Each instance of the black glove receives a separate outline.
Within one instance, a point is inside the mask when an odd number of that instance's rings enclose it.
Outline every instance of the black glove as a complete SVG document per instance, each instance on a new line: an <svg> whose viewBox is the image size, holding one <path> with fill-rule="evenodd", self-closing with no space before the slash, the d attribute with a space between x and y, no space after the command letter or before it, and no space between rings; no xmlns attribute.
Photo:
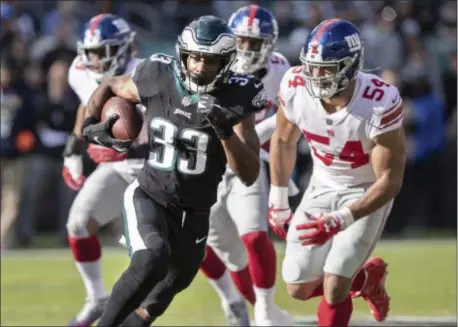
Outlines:
<svg viewBox="0 0 458 327"><path fill-rule="evenodd" d="M84 141L73 134L71 134L67 141L65 148L62 154L63 157L68 157L72 155L81 155L84 151L85 147L85 143Z"/></svg>
<svg viewBox="0 0 458 327"><path fill-rule="evenodd" d="M109 117L106 121L102 122L93 117L87 117L83 123L82 130L82 134L85 140L88 142L112 148L118 152L121 153L127 152L130 148L132 144L132 140L123 140L117 139L112 137L111 131L112 127L119 117L118 115L114 115Z"/></svg>
<svg viewBox="0 0 458 327"><path fill-rule="evenodd" d="M230 122L227 114L229 110L214 102L218 99L210 95L206 94L201 96L200 97L197 112L204 115L207 120L213 128L218 138L224 140L230 138L234 133L231 122Z"/></svg>

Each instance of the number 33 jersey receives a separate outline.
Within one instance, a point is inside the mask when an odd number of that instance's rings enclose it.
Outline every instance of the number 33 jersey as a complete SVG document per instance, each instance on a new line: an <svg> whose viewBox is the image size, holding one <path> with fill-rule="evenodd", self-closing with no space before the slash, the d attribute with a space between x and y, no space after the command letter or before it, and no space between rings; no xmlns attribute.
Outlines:
<svg viewBox="0 0 458 327"><path fill-rule="evenodd" d="M317 180L332 188L341 189L366 183L374 182L376 178L370 162L371 149L375 146L373 140L379 135L396 129L402 126L403 113L402 100L396 87L385 82L375 75L360 72L357 76L355 90L352 98L346 107L329 115L322 106L320 99L312 97L307 91L302 75L302 66L290 68L281 81L279 100L283 105L285 117L300 128L310 147L313 160L313 174Z"/></svg>
<svg viewBox="0 0 458 327"><path fill-rule="evenodd" d="M148 134L150 153L138 178L139 184L151 197L164 206L171 204L182 209L199 209L208 210L216 200L217 187L225 170L227 161L223 146L203 114L198 113L198 108L208 105L208 101L199 101L199 95L190 93L182 86L178 64L173 57L161 54L155 54L139 63L132 73L133 80L137 87L142 103L147 109ZM230 109L224 111L228 120L234 125L257 111L262 110L267 103L267 96L262 83L258 80L248 76L234 74L229 77L224 85L210 93L221 107Z"/></svg>

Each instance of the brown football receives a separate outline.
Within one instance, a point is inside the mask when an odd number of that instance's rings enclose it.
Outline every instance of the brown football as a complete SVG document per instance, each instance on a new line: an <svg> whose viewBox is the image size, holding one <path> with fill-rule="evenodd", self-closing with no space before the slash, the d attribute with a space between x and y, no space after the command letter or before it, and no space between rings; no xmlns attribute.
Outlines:
<svg viewBox="0 0 458 327"><path fill-rule="evenodd" d="M143 122L142 114L138 111L135 104L121 97L113 96L104 104L101 115L101 120L104 121L110 116L117 114L119 118L112 127L112 133L113 137L123 140L135 140L138 136L141 130Z"/></svg>

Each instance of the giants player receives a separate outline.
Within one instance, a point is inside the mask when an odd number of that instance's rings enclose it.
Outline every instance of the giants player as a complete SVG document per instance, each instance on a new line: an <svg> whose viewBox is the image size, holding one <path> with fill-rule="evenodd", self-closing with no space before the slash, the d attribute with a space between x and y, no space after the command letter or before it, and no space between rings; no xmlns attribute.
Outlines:
<svg viewBox="0 0 458 327"><path fill-rule="evenodd" d="M276 273L276 255L274 247L267 234L268 186L266 170L262 169L256 182L247 188L229 168L218 188L218 201L211 209L209 233L205 258L201 268L221 298L223 309L231 325L250 325L245 303L231 281L231 277L242 295L254 306L255 321L258 326L266 326L293 325L293 318L274 304L274 289ZM278 35L277 21L269 10L253 5L240 8L230 18L229 25L236 36L237 44L237 60L233 70L240 74L252 74L261 79L271 101L276 98L282 77L289 67L287 59L279 53L273 52ZM270 101L270 106L256 114L256 128L261 144L267 144L275 128L275 119L274 110L277 106Z"/></svg>
<svg viewBox="0 0 458 327"><path fill-rule="evenodd" d="M362 296L369 304L372 314L377 321L384 321L389 311L389 298L385 289L386 263L379 257L366 262L381 234L395 198L402 183L405 159L402 100L397 89L374 75L360 72L363 62L363 43L360 33L354 25L345 20L331 19L321 23L309 35L300 56L301 66L291 68L284 76L279 93L280 107L277 113L277 126L271 141L270 163L272 183L269 198L269 223L276 233L287 240L287 244L282 273L290 295L298 300L306 300L316 296L322 296L318 309L318 326L348 326L352 310L352 297ZM314 166L312 179L297 210L293 216L289 207L287 186L296 158L296 143L302 133L311 147Z"/></svg>
<svg viewBox="0 0 458 327"><path fill-rule="evenodd" d="M83 39L78 44L78 55L74 60L69 71L69 84L79 97L81 102L73 134L68 141L64 154L63 176L68 186L75 190L80 190L71 207L67 225L69 244L78 270L83 280L87 294L86 303L80 312L68 325L73 326L89 326L101 316L107 299L107 295L101 273L101 248L97 235L100 227L121 216L121 201L124 191L143 165L143 159L127 159L126 154L121 154L110 148L90 144L87 151L92 159L98 163L104 162L86 179L83 173L81 156L85 142L81 137L81 126L84 119L87 103L92 93L104 79L130 71L135 67L137 60L132 57L132 46L135 34L124 19L110 14L102 14L94 17L87 23Z"/></svg>

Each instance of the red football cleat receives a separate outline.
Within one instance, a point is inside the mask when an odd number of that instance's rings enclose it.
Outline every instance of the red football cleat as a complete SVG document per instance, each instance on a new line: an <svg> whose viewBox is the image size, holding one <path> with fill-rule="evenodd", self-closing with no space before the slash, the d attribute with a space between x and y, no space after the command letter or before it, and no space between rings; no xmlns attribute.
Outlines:
<svg viewBox="0 0 458 327"><path fill-rule="evenodd" d="M357 292L352 292L352 297L354 298L360 296L369 303L370 310L375 320L380 322L385 320L389 311L390 298L387 293L385 286L385 279L388 272L387 269L387 264L381 257L375 257L365 263L362 269L366 272L366 281L361 291Z"/></svg>

